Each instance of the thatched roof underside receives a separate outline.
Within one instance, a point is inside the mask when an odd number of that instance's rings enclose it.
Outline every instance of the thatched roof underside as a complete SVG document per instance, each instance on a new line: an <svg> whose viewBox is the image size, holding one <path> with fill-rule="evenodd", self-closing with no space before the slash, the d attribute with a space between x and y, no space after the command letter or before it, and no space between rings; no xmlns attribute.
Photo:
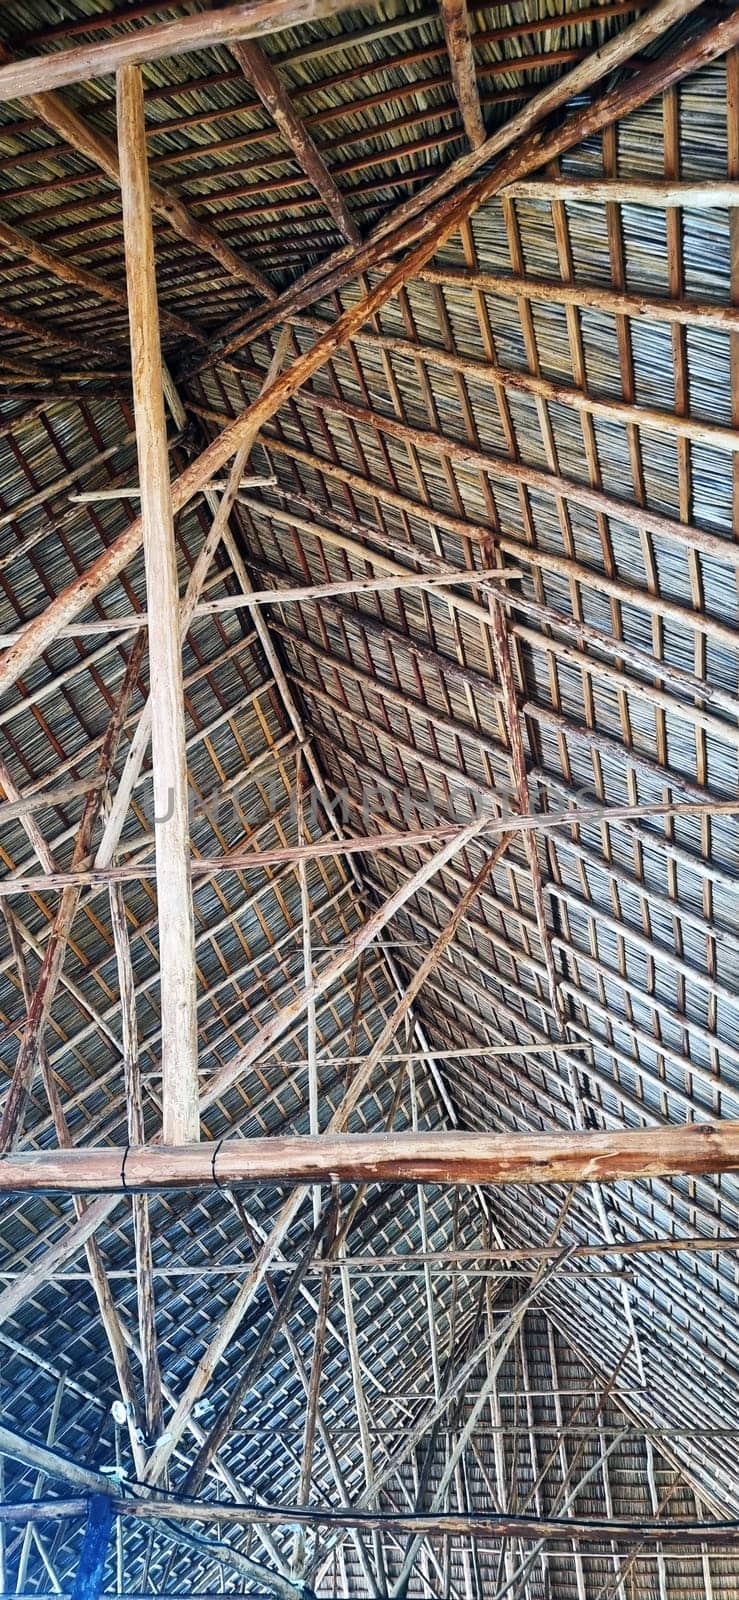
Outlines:
<svg viewBox="0 0 739 1600"><path fill-rule="evenodd" d="M266 620L272 660L247 609L196 615L183 652L193 855L296 845L300 742L280 682L284 673L316 765L348 835L456 825L480 804L519 810L507 720L483 587L403 588L280 602L279 589L381 577L399 563L412 571L501 567L532 811L587 808L589 820L536 834L545 921L542 929L523 834L516 834L420 994L391 1050L427 1049L412 1070L388 1058L376 1072L349 1126L512 1131L635 1128L739 1116L736 818L726 814L611 818L613 806L735 800L737 792L736 538L739 534L739 324L721 318L739 299L739 232L726 185L739 179L739 58L735 48L535 172L545 191L492 195L263 427L230 525L253 586L275 590ZM449 1508L567 1514L567 1486L588 1475L571 1509L582 1517L739 1516L735 1256L693 1249L574 1258L548 1277L522 1323L446 1496ZM477 1189L368 1187L345 1240L350 1271L333 1271L319 1409L351 1504L366 1490L367 1438L375 1473L397 1452L435 1392L428 1305L442 1367L457 1368L527 1292L537 1262L483 1259L482 1250L546 1245L567 1195L563 1188ZM96 559L138 512L136 500L74 498L138 481L126 308L8 248L0 263L0 631L14 635ZM362 236L468 149L437 6L382 4L304 24L261 41ZM280 293L347 241L227 49L211 48L144 67L151 174ZM75 1222L71 1196L6 1198L0 1218L0 1421L88 1466L133 1470L127 1434L110 1415L119 1384L83 1249L3 1315L3 1297ZM173 478L259 393L282 326L246 284L154 216L163 349L185 413L169 422ZM300 882L296 863L196 877L194 888L200 1068L205 1085L303 985ZM152 1196L156 1328L166 1422L287 1193L283 1188ZM106 884L84 890L44 1037L51 1071L74 1144L123 1146L127 1136L119 980ZM0 704L0 754L9 781L25 797L91 778L131 649L131 633L57 637ZM119 290L125 286L120 190L22 100L0 105L0 222ZM316 1005L322 1128L356 1068L492 847L483 833L417 892ZM306 1399L322 1273L311 1270L200 1491L203 1497L297 1504ZM487 134L640 14L638 7L515 0L470 12L480 104ZM739 1553L600 1544L546 1544L508 1592L543 1600L739 1594ZM557 1242L594 1246L739 1235L738 1181L710 1176L577 1187ZM318 971L438 846L406 843L360 854L317 855L307 866L314 963ZM305 1015L203 1115L202 1139L308 1131ZM241 1573L153 1525L126 1520L105 1588L168 1593L253 1589ZM0 903L0 1077L10 1082L34 985L60 894L32 889ZM2 42L17 57L108 39L193 8L141 6L104 15L97 4L8 0L0 14ZM490 1600L534 1553L536 1541L440 1536L419 1550L408 1593ZM137 1001L146 1138L161 1127L157 896L151 875L123 886ZM376 1560L388 1595L402 1568L405 1535L338 1539L310 1530L307 1572L320 1595L367 1595ZM5 1528L3 1591L72 1590L83 1527ZM278 1258L213 1375L194 1426L207 1430L244 1372L287 1281ZM135 1340L137 1288L131 1200L122 1198L96 1234L119 1319ZM370 267L291 310L289 362L379 281L388 266ZM85 801L77 794L31 813L56 869L69 868ZM141 550L83 614L86 622L147 609ZM482 1360L432 1439L423 1510L486 1375ZM128 813L117 860L152 861L151 769L148 756ZM109 75L61 91L87 125L115 140L115 84ZM0 815L2 874L41 872L26 819ZM175 519L182 592L211 523L202 495ZM272 1552L247 1528L222 1526L220 1537L269 1567L292 1558L293 1526L271 1528ZM378 1491L383 1510L413 1510L428 1437ZM21 1146L54 1147L59 1135L38 1073L26 1109ZM314 1447L312 1501L341 1505L323 1435ZM239 593L240 579L221 544L205 583L208 602ZM145 654L109 788L114 789L149 688ZM36 1471L2 1461L4 1497L30 1499ZM298 1262L314 1225L306 1204L283 1242L284 1260ZM187 1430L170 1462L169 1490L181 1486L198 1444ZM718 15L700 10L645 54L656 57ZM334 839L320 803L305 810L311 839ZM429 1270L392 1260L425 1250L437 1255ZM680 205L658 186L691 183Z"/></svg>

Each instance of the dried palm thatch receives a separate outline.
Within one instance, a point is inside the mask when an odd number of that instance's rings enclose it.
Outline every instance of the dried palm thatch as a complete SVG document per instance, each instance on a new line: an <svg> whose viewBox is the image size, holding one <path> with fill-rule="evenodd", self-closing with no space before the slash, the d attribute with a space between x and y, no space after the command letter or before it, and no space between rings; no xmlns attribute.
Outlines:
<svg viewBox="0 0 739 1600"><path fill-rule="evenodd" d="M236 43L227 12L143 2L118 8L6 3L0 61L0 635L0 1056L4 1090L0 1280L0 1593L432 1595L464 1600L732 1596L739 1590L735 1319L739 1194L733 1170L628 1166L628 1132L681 1127L699 1152L702 1124L739 1121L736 591L739 508L739 18L732 7L514 0L507 6L302 6L259 0ZM132 232L121 203L114 72L130 52L142 69L166 416L178 594L189 597L181 654L197 1053L163 1070L175 997L161 979L168 930L157 806L146 724L165 692L146 652L147 627L181 625L147 568L146 384L131 375ZM219 1187L220 1142L331 1131L377 1136L504 1135L609 1134L623 1164L607 1183L582 1161L574 1184L344 1183L296 1192L273 1161L269 1183ZM144 1143L156 1169L173 1078L192 1069L212 1183L84 1199L43 1189L73 1147L95 1181L96 1151L120 1152ZM108 1544L95 1519L106 1484L118 1516ZM230 513L212 527L238 447ZM130 216L132 151L123 144L123 181ZM190 46L159 44L169 24Z"/></svg>

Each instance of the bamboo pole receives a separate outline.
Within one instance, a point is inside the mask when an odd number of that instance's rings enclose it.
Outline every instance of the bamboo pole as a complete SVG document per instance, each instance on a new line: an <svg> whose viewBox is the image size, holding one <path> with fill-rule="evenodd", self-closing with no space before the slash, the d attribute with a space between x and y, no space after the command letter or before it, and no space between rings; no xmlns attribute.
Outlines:
<svg viewBox="0 0 739 1600"><path fill-rule="evenodd" d="M389 576L373 579L368 578L343 580L321 585L306 585L256 591L246 594L221 596L216 599L199 602L192 607L189 617L218 616L270 605L318 600L336 595L372 593L408 589L434 590L449 584L480 586L483 590L496 581L507 582L521 575L513 570L504 575L492 569L463 569L450 567L441 571L417 572L401 568ZM58 637L87 637L110 633L128 634L132 631L157 625L157 610L149 611L73 624L61 631ZM0 645L10 649L19 642L21 634L0 634Z"/></svg>
<svg viewBox="0 0 739 1600"><path fill-rule="evenodd" d="M93 490L69 495L70 502L86 504L140 498L141 492L139 485L128 485L116 488ZM276 487L276 479L272 476L253 476L239 479L236 485L237 490L258 487ZM218 479L203 485L203 493L209 489L228 489L230 479Z"/></svg>
<svg viewBox="0 0 739 1600"><path fill-rule="evenodd" d="M180 641L178 584L162 381L162 371L141 68L122 67L117 80L117 115L137 443L149 620L148 625L154 796L157 818L155 829L162 1026L163 1128L165 1142L194 1142L199 1138L197 1016L194 926L189 859L188 789L184 718L184 692Z"/></svg>

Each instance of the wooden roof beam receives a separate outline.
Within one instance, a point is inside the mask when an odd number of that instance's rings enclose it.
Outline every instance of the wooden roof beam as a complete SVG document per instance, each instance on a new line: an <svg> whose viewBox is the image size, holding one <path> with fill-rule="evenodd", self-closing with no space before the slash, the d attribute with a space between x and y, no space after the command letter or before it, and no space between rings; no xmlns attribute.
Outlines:
<svg viewBox="0 0 739 1600"><path fill-rule="evenodd" d="M358 1182L526 1185L605 1183L731 1172L739 1170L739 1122L696 1122L680 1126L603 1132L527 1134L479 1134L437 1130L431 1133L334 1134L223 1140L214 1151L212 1143L177 1147L128 1147L122 1163L122 1150L108 1147L29 1151L7 1156L0 1164L0 1192L106 1194L222 1188L248 1184ZM150 1466L147 1479L156 1481Z"/></svg>
<svg viewBox="0 0 739 1600"><path fill-rule="evenodd" d="M178 578L168 456L141 70L133 66L121 69L117 83L117 109L136 430L149 619L148 623L152 756L156 824L155 829L162 1026L163 1131L165 1142L195 1142L199 1136L197 1009L194 922L191 885L186 744Z"/></svg>
<svg viewBox="0 0 739 1600"><path fill-rule="evenodd" d="M163 23L146 26L100 42L10 62L0 67L0 103L25 98L32 94L108 75L129 64L145 64L244 39L255 38L289 29L299 24L359 8L366 0L248 0L224 8L200 12Z"/></svg>
<svg viewBox="0 0 739 1600"><path fill-rule="evenodd" d="M441 0L441 13L447 49L450 61L454 90L468 140L472 149L478 149L485 141L485 130L480 103L473 49L470 32L469 15L466 0Z"/></svg>
<svg viewBox="0 0 739 1600"><path fill-rule="evenodd" d="M259 44L254 41L244 41L231 45L231 52L277 128L294 154L299 165L325 203L330 215L348 242L359 244L361 235L348 210L343 198L314 141L294 107L272 64Z"/></svg>
<svg viewBox="0 0 739 1600"><path fill-rule="evenodd" d="M449 192L467 180L482 164L521 144L542 120L605 77L608 73L640 54L672 25L695 10L701 0L659 0L646 14L612 38L601 48L591 52L569 72L536 93L523 108L478 147L464 154L391 212L352 257L345 246L303 274L257 322L247 312L220 329L220 356L250 342L268 326L344 285L359 272L371 268L418 237L419 230L433 226L444 208L454 204ZM642 69L626 88L608 92L594 107L586 108L571 121L596 119L599 129L637 104L632 98L635 88L654 72L659 77L685 53L695 67L701 63L701 45L714 30L709 31ZM559 152L560 129L550 131L548 149L541 148L537 166ZM639 95L638 104L663 87L655 81L654 88ZM519 173L500 182L512 181L526 174ZM723 49L731 47L730 38Z"/></svg>

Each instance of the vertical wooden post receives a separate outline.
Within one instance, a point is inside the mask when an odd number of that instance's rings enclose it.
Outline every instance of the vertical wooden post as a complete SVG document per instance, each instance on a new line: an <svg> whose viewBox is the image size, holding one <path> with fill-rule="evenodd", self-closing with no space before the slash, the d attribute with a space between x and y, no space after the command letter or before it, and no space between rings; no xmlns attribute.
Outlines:
<svg viewBox="0 0 739 1600"><path fill-rule="evenodd" d="M113 1518L112 1500L104 1493L93 1493L90 1499L86 1526L79 1564L72 1593L72 1600L97 1600L103 1587L104 1573Z"/></svg>
<svg viewBox="0 0 739 1600"><path fill-rule="evenodd" d="M316 1010L315 999L310 999L306 1010L308 1077L309 1127L311 1134L319 1134ZM301 904L303 960L303 977L306 991L310 991L313 979L310 918L311 911L306 858L301 857L298 864ZM307 781L300 747L296 764L296 799L298 844L305 845L307 838L304 804L304 786ZM317 1226L321 1208L321 1189L315 1186L312 1197L314 1226Z"/></svg>
<svg viewBox="0 0 739 1600"><path fill-rule="evenodd" d="M123 67L117 74L117 114L134 400L148 607L156 857L161 980L163 1135L165 1145L196 1141L199 1136L194 924L191 893L183 682L180 638L178 582L167 447L149 183L146 155L142 80L139 67Z"/></svg>

